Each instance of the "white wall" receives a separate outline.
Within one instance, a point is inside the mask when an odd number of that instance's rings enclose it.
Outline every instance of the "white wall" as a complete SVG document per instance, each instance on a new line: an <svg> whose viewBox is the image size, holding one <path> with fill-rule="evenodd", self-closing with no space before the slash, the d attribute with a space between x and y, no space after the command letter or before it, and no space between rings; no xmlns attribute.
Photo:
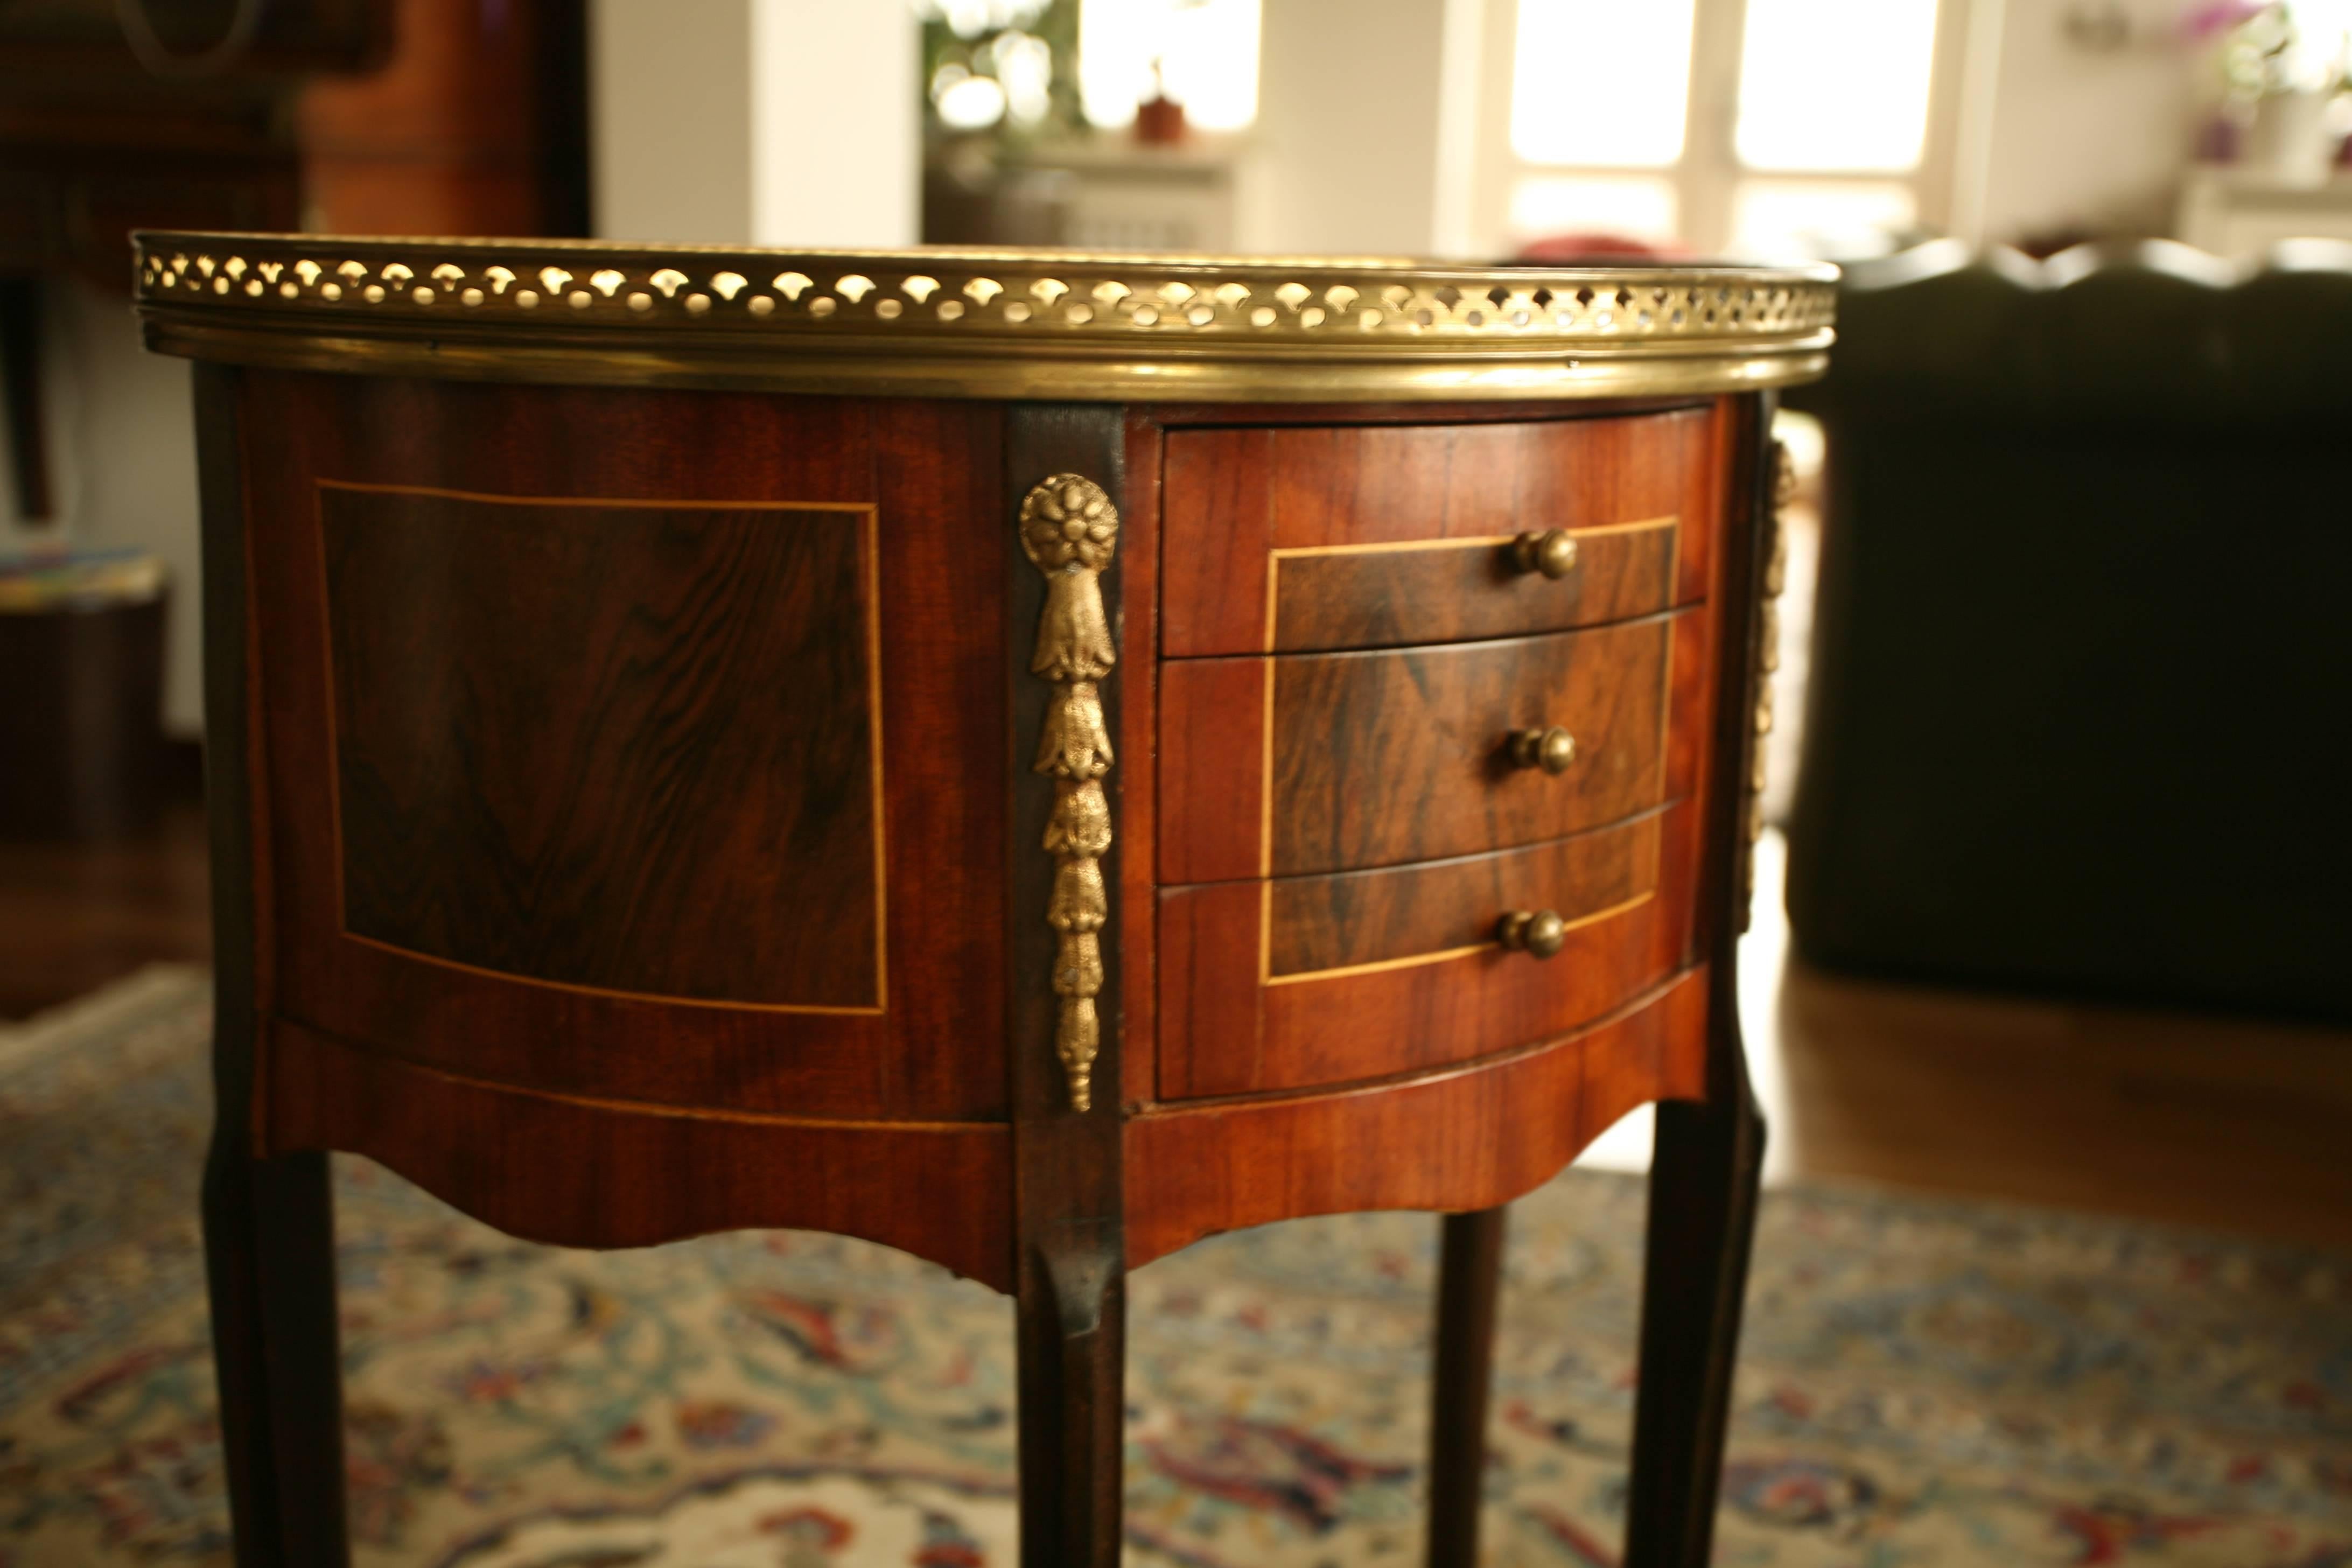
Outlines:
<svg viewBox="0 0 2352 1568"><path fill-rule="evenodd" d="M4 446L0 456L0 513L7 522L1 542L11 548L49 541L89 549L139 548L163 557L171 574L163 718L168 731L191 736L202 730L202 700L198 502L189 363L145 353L127 299L75 280L55 278L44 280L42 391L55 521L45 528L29 528L18 515Z"/></svg>
<svg viewBox="0 0 2352 1568"><path fill-rule="evenodd" d="M1259 121L1254 136L1262 154L1260 196L1244 226L1244 247L1282 254L1424 255L1438 247L1437 173L1447 30L1446 0L1264 0Z"/></svg>
<svg viewBox="0 0 2352 1568"><path fill-rule="evenodd" d="M752 27L751 231L755 243L783 247L898 247L915 244L919 237L921 80L919 26L905 0L758 0Z"/></svg>
<svg viewBox="0 0 2352 1568"><path fill-rule="evenodd" d="M918 237L919 178L919 32L910 7L895 0L594 0L591 15L595 207L600 233L611 238L796 247L897 247Z"/></svg>
<svg viewBox="0 0 2352 1568"><path fill-rule="evenodd" d="M593 0L590 15L590 92L593 205L599 232L605 237L738 245L751 242L751 63L749 43L753 0Z"/></svg>
<svg viewBox="0 0 2352 1568"><path fill-rule="evenodd" d="M2199 121L2201 60L2173 37L2183 7L2179 0L2116 0L2132 25L2127 40L2112 53L2088 49L2069 39L2064 25L2070 0L1976 0L1979 5L2000 5L1997 60L1984 128L1982 197L1976 237L2005 241L2071 228L2167 233Z"/></svg>

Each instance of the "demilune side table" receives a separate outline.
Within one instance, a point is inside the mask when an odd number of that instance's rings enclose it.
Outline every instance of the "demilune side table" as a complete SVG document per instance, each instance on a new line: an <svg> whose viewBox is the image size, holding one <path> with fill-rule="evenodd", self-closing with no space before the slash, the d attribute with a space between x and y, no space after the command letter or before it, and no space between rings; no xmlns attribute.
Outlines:
<svg viewBox="0 0 2352 1568"><path fill-rule="evenodd" d="M1023 1560L1033 1568L1110 1565L1118 1557L1125 1272L1206 1235L1296 1215L1385 1207L1444 1213L1430 1479L1432 1563L1472 1563L1504 1209L1633 1106L1659 1102L1626 1561L1692 1568L1706 1560L1762 1132L1742 1064L1732 964L1745 912L1775 530L1770 389L1821 372L1833 309L1827 271L1669 266L1564 268L1014 252L839 254L276 235L143 235L137 292L150 346L198 361L220 1096L204 1201L226 1440L242 1568L345 1562L328 1150L361 1152L514 1235L580 1247L638 1246L728 1226L824 1228L903 1247L1017 1297Z"/></svg>

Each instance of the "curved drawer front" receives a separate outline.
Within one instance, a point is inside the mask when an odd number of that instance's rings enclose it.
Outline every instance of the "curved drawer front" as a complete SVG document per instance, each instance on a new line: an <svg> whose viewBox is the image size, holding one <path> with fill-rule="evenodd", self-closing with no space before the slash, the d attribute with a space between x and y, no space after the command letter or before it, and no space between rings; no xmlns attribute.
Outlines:
<svg viewBox="0 0 2352 1568"><path fill-rule="evenodd" d="M1704 595L1706 531L1695 525L1712 504L1707 465L1698 460L1707 423L1705 411L1683 411L1528 424L1186 431L1170 437L1165 460L1166 557L1161 651L1172 658L1387 647L1496 637L1607 624L1690 603Z"/></svg>
<svg viewBox="0 0 2352 1568"><path fill-rule="evenodd" d="M1685 611L1588 631L1383 652L1170 662L1161 670L1160 875L1165 884L1358 870L1511 848L1571 835L1655 807L1670 797L1670 712L1688 710L1678 694L1702 667L1703 615ZM1519 749L1548 738L1557 747L1552 770Z"/></svg>
<svg viewBox="0 0 2352 1568"><path fill-rule="evenodd" d="M1269 984L1288 984L1456 956L1496 943L1502 921L1518 911L1557 916L1564 934L1634 907L1656 891L1661 842L1659 815L1650 814L1628 823L1517 849L1396 868L1276 879L1267 885L1264 970Z"/></svg>
<svg viewBox="0 0 2352 1568"><path fill-rule="evenodd" d="M1700 812L1687 799L1634 820L1539 846L1448 862L1341 875L1162 889L1158 908L1160 1096L1170 1100L1340 1085L1475 1059L1555 1037L1610 1015L1688 963ZM1557 915L1556 940L1538 952L1507 949L1500 940L1506 916Z"/></svg>

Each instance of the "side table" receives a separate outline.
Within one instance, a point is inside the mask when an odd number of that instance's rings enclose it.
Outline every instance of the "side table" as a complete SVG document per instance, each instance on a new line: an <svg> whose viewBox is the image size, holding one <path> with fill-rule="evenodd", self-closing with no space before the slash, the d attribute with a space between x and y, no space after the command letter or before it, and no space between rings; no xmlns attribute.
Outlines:
<svg viewBox="0 0 2352 1568"><path fill-rule="evenodd" d="M811 254L554 244L151 233L139 241L138 295L150 346L198 360L219 988L219 1110L205 1203L226 1439L243 1568L344 1561L327 1150L361 1152L517 1236L582 1247L638 1246L730 1226L821 1227L904 1247L1018 1297L1023 1558L1036 1568L1118 1561L1125 1272L1211 1233L1295 1215L1382 1207L1444 1212L1430 1561L1472 1562L1503 1210L1630 1108L1660 1102L1627 1561L1695 1566L1706 1558L1760 1143L1734 1010L1771 543L1770 390L1822 370L1833 295L1822 269L1525 268L1022 253Z"/></svg>

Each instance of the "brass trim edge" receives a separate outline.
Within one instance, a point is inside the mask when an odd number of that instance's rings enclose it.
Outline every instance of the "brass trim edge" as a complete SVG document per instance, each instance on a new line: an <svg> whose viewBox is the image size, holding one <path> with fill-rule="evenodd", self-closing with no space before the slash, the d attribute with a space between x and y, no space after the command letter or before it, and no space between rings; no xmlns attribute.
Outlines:
<svg viewBox="0 0 2352 1568"><path fill-rule="evenodd" d="M1103 488L1080 475L1063 473L1044 479L1026 493L1020 508L1018 530L1022 550L1045 577L1047 590L1030 670L1055 685L1041 731L1034 771L1055 779L1055 799L1042 846L1057 862L1045 920L1058 935L1051 986L1058 1001L1055 1049L1066 1071L1071 1107L1081 1113L1091 1110L1091 1072L1101 1046L1096 1001L1105 981L1098 933L1107 921L1109 904L1099 861L1112 842L1111 810L1101 783L1115 761L1097 683L1109 676L1117 659L1098 580L1116 552L1119 520Z"/></svg>
<svg viewBox="0 0 2352 1568"><path fill-rule="evenodd" d="M1495 268L1393 260L1307 261L1021 252L818 253L444 239L354 239L311 236L145 233L136 237L135 291L150 345L163 352L268 366L509 380L864 391L906 395L1100 398L1148 401L1483 399L1734 391L1786 384L1820 374L1835 310L1833 273L1822 268Z"/></svg>

